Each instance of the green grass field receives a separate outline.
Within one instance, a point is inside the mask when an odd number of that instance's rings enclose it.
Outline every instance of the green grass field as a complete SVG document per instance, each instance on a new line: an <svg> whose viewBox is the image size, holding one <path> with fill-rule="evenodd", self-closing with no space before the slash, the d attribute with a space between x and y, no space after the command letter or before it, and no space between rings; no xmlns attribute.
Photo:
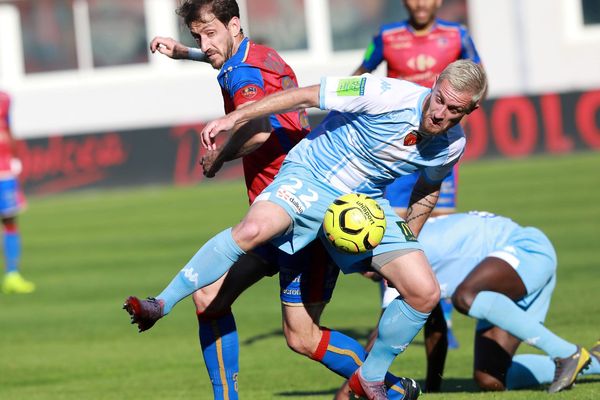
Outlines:
<svg viewBox="0 0 600 400"><path fill-rule="evenodd" d="M122 191L85 192L30 199L30 209L21 218L24 248L22 272L39 285L36 293L25 296L0 296L0 399L212 399L208 379L199 353L195 312L190 300L185 301L148 333L139 335L120 306L127 295L147 296L158 293L205 240L221 229L238 221L247 205L242 182L208 183L186 188L145 188ZM555 244L559 258L558 283L546 325L569 340L589 346L600 336L600 244L600 153L587 153L574 156L539 157L523 160L505 160L465 163L461 170L460 210L487 210L509 216L524 225L534 225L545 231ZM292 353L286 346L281 331L277 278L262 281L241 296L234 308L241 340L241 373L239 382L243 399L330 399L342 380L314 362ZM336 293L322 320L325 326L335 327L364 340L378 315L377 286L359 276L341 277ZM494 394L477 392L471 381L473 321L455 314L454 325L462 348L449 352L443 394L422 396L431 399L545 399L548 395L541 389ZM395 362L393 371L422 380L426 373L421 336ZM573 390L550 396L554 399L600 399L600 377L582 379ZM524 344L520 352L535 352Z"/></svg>

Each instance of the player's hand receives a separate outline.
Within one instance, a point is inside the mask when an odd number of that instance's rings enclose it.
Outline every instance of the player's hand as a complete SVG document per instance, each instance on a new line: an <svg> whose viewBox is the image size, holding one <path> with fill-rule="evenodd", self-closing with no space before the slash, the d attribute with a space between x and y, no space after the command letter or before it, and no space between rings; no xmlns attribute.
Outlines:
<svg viewBox="0 0 600 400"><path fill-rule="evenodd" d="M360 273L366 278L374 281L377 282L381 281L383 278L378 272L374 271L364 271Z"/></svg>
<svg viewBox="0 0 600 400"><path fill-rule="evenodd" d="M22 163L20 159L18 158L13 157L10 161L10 170L13 175L17 176L21 174L22 170Z"/></svg>
<svg viewBox="0 0 600 400"><path fill-rule="evenodd" d="M152 53L158 52L167 56L173 59L188 59L188 47L172 38L155 36L150 43L150 49Z"/></svg>
<svg viewBox="0 0 600 400"><path fill-rule="evenodd" d="M200 162L203 169L203 173L205 177L209 178L213 178L216 174L222 167L224 163L221 159L218 159L219 152L215 150L210 150L205 153Z"/></svg>
<svg viewBox="0 0 600 400"><path fill-rule="evenodd" d="M201 133L201 142L204 148L208 150L216 150L216 137L221 133L230 131L235 127L235 122L229 116L230 114L219 119L209 122L204 128Z"/></svg>

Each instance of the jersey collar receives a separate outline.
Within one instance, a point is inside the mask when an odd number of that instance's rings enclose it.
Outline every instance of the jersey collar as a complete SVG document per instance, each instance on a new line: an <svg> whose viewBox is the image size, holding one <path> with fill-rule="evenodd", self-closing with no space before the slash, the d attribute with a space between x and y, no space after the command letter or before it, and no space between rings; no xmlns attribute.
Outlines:
<svg viewBox="0 0 600 400"><path fill-rule="evenodd" d="M226 61L222 67L219 75L229 70L242 63L246 60L248 53L249 47L249 38L245 37L241 42L236 53L232 55L232 57Z"/></svg>

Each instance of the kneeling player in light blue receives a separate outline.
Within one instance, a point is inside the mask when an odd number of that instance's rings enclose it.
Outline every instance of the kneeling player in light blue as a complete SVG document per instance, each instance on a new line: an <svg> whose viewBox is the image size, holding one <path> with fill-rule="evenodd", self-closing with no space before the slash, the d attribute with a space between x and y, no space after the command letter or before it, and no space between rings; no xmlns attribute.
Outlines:
<svg viewBox="0 0 600 400"><path fill-rule="evenodd" d="M206 243L156 299L160 313L148 301L130 312L134 320L157 319L166 314L183 298L218 279L245 253L266 242L272 242L288 253L296 252L317 238L327 206L340 195L352 192L363 193L378 199L386 212L388 227L382 243L372 251L355 257L341 257L333 249L331 254L344 273L360 270L355 264L365 259L401 292L402 296L392 302L381 319L378 338L364 363L351 378L351 386L355 392L376 400L388 399L384 383L386 373L396 356L404 350L422 327L430 312L439 300L439 286L416 237L437 201L441 182L464 152L465 137L458 122L477 107L488 86L483 68L469 61L461 60L448 65L433 87L429 89L404 81L366 75L348 78L324 78L320 85L282 91L231 112L221 119L208 123L202 133L202 143L209 150L216 150L214 139L218 134L232 130L255 118L271 114L311 107L333 110L312 132L289 152L277 177L257 198L244 218L239 224L218 234ZM417 171L423 172L413 191L406 222L402 221L383 198L384 188L396 178Z"/></svg>
<svg viewBox="0 0 600 400"><path fill-rule="evenodd" d="M543 325L556 281L556 255L550 240L539 230L532 227L522 227L507 218L484 212L473 212L431 218L424 226L419 237L441 287L442 297L451 298L457 310L478 320L475 341L474 378L479 386L486 390L503 390L550 383L549 392L555 392L571 387L579 372L600 374L599 356L591 357L588 351L556 335ZM435 381L434 375L442 376L445 357L445 351L428 355L428 381ZM525 342L545 352L548 356L536 355L514 355L521 342ZM437 329L427 328L433 318L426 325L426 340L443 343L443 335L434 335ZM584 371L590 362L592 367ZM432 348L437 343L428 343Z"/></svg>

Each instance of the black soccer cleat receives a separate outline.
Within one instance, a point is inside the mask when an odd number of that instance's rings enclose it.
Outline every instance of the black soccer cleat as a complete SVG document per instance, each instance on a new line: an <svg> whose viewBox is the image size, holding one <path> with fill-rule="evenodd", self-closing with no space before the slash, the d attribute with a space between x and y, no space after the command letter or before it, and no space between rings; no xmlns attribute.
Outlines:
<svg viewBox="0 0 600 400"><path fill-rule="evenodd" d="M134 296L130 296L126 300L123 307L129 314L131 317L131 324L137 324L140 333L151 328L163 315L163 306L160 301L159 301L154 298L150 297L145 300L141 300Z"/></svg>

